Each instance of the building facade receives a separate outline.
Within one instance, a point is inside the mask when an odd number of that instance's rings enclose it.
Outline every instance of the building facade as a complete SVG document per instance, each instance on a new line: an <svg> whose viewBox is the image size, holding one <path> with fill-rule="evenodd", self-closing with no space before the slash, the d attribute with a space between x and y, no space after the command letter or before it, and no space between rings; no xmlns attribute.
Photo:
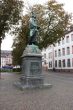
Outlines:
<svg viewBox="0 0 73 110"><path fill-rule="evenodd" d="M73 71L73 30L72 30L68 32L67 32L63 38L60 38L62 39L53 46L53 45L48 46L45 50L44 48L42 52L43 60L43 66L44 64L44 60L46 62L47 66L48 69L51 70L66 71Z"/></svg>
<svg viewBox="0 0 73 110"><path fill-rule="evenodd" d="M7 66L10 66L12 65L12 52L10 51L2 50L1 53L1 67L9 65Z"/></svg>

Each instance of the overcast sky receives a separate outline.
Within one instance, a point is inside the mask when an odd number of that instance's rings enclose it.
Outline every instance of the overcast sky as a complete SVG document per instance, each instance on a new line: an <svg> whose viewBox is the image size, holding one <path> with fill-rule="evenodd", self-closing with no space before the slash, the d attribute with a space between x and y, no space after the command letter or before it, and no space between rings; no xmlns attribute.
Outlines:
<svg viewBox="0 0 73 110"><path fill-rule="evenodd" d="M11 49L13 41L13 40L12 36L8 35L7 35L3 41L2 44L2 50L12 50L12 47ZM57 1L64 4L64 8L67 12L72 13L73 13L73 0L55 0ZM48 0L25 0L27 5L27 1L28 1L29 5L31 5L31 7L34 3L35 4L41 3L42 4L48 1Z"/></svg>

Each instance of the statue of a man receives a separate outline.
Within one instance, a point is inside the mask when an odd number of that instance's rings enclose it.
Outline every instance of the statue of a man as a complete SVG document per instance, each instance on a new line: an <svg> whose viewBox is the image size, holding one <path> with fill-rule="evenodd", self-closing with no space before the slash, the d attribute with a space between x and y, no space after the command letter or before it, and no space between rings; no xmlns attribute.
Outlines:
<svg viewBox="0 0 73 110"><path fill-rule="evenodd" d="M36 39L39 27L38 28L36 17L34 13L32 11L32 15L29 22L30 33L29 38L29 45L34 44L36 44Z"/></svg>

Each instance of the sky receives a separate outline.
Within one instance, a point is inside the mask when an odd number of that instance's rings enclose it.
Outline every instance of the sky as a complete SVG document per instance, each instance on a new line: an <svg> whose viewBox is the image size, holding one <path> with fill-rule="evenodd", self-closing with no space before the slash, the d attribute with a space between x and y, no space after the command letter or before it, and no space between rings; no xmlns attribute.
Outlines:
<svg viewBox="0 0 73 110"><path fill-rule="evenodd" d="M2 44L1 47L2 45L1 49L4 50L12 50L13 38L11 35L7 34L6 35L6 36L4 40L3 39ZM73 13L73 0L55 0L59 2L59 3L63 3L64 4L64 8L67 12L72 13ZM39 3L43 4L49 0L25 0L25 3L28 5L32 5L31 6L34 4L38 4ZM27 3L28 1L28 4Z"/></svg>

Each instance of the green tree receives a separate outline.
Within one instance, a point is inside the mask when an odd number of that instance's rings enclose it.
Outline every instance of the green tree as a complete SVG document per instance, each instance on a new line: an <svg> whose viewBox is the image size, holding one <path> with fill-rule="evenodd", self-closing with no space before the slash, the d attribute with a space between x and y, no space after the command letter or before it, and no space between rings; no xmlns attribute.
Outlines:
<svg viewBox="0 0 73 110"><path fill-rule="evenodd" d="M60 4L54 0L50 0L52 1L48 1L45 5L39 5L41 4L35 5L31 8L30 9L28 15L30 18L30 13L32 10L36 13L38 24L40 27L40 28L37 40L37 45L41 48L45 47L45 49L48 45L53 44L58 41L59 41L61 37L63 37L65 31L66 31L70 24L71 18L71 14L69 14L66 12L65 11L63 8L63 4ZM28 23L27 24L28 20L29 19L25 19L22 25L23 28L24 26L23 34L24 32L23 36L24 35L23 37L27 37L27 34L25 30L27 30L27 32L29 32ZM19 39L17 35L18 40L19 42ZM25 45L25 41L23 44ZM21 49L23 47L22 45ZM26 26L25 24L26 21Z"/></svg>
<svg viewBox="0 0 73 110"><path fill-rule="evenodd" d="M45 49L48 45L53 44L58 41L60 40L60 38L64 36L64 32L67 31L68 28L71 24L71 14L68 14L63 8L64 5L62 4L60 4L54 0L51 0L47 2L46 5L42 6L36 5L33 7L33 10L37 13L37 17L40 28L39 35L39 40L38 44L40 48L41 48L45 47Z"/></svg>
<svg viewBox="0 0 73 110"><path fill-rule="evenodd" d="M58 41L59 41L61 37L63 37L65 31L67 31L67 30L70 25L71 18L71 14L69 14L66 12L65 11L63 8L63 4L60 4L55 1L56 0L52 0L48 2L45 8L45 11L44 24L43 28L44 27L42 34L43 32L43 36L41 36L42 40L40 42L41 47L46 47L51 44L53 44Z"/></svg>
<svg viewBox="0 0 73 110"><path fill-rule="evenodd" d="M13 48L12 54L13 56L13 65L20 65L21 63L21 61L22 57L21 57L24 49L25 49L26 46L28 41L29 27L29 16L27 15L25 15L22 20L22 22L19 32L18 31L18 36L14 39Z"/></svg>
<svg viewBox="0 0 73 110"><path fill-rule="evenodd" d="M16 28L16 25L18 25L19 21L21 18L21 12L23 4L24 3L20 0L0 0L0 68L1 66L1 43L3 38L4 40L5 34L5 33L12 29L12 26L14 31L14 27ZM13 27L14 24L15 26Z"/></svg>

